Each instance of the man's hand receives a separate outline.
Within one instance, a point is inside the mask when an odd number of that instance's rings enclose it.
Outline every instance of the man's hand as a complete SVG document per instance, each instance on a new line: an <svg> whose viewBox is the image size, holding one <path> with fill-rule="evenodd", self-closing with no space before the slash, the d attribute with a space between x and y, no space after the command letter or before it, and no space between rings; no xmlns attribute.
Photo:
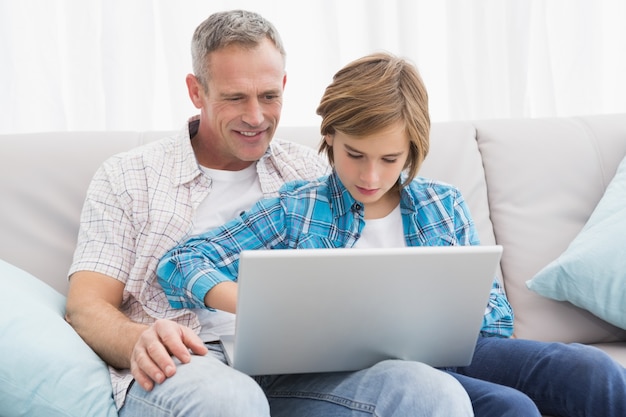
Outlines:
<svg viewBox="0 0 626 417"><path fill-rule="evenodd" d="M188 363L191 359L191 354L204 355L209 351L199 337L189 328L168 320L158 320L141 334L132 351L130 369L135 380L147 391L151 391L155 383L163 383L165 379L175 375L176 367L172 357L176 358L182 363Z"/></svg>
<svg viewBox="0 0 626 417"><path fill-rule="evenodd" d="M191 359L191 353L203 355L209 351L201 340L191 329L170 320L158 320L151 326L133 322L119 310L123 298L124 284L120 281L102 274L89 271L79 271L72 275L66 305L66 319L94 351L110 365L119 369L130 369L137 382L148 391L154 387L154 383L161 383L176 373L176 367L172 356L187 364Z"/></svg>

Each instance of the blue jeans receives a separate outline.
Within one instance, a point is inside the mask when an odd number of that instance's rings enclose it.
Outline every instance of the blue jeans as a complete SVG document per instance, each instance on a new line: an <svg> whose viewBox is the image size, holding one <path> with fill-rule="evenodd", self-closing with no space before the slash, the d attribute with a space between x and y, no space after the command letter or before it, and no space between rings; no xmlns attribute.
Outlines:
<svg viewBox="0 0 626 417"><path fill-rule="evenodd" d="M449 372L459 380L470 396L476 417L531 416L547 415L573 417L623 417L626 413L626 369L597 348L578 344L547 343L520 339L479 338L472 364L461 368L448 368Z"/></svg>
<svg viewBox="0 0 626 417"><path fill-rule="evenodd" d="M176 374L149 392L144 391L139 384L133 384L128 391L125 404L119 411L120 417L210 416L215 417L292 417L406 417L461 417L473 415L471 403L467 394L459 382L448 374L420 363L394 360L384 361L370 368L355 372L266 376L251 378L227 366L219 345L208 345L210 353L204 356L194 356L189 364L179 365Z"/></svg>

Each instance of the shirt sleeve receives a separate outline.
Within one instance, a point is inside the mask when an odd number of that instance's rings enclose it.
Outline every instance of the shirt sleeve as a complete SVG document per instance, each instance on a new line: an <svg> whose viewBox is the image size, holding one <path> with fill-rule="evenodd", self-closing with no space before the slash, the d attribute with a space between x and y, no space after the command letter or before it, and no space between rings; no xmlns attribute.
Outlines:
<svg viewBox="0 0 626 417"><path fill-rule="evenodd" d="M497 279L494 279L488 303L483 320L481 331L481 336L512 337L514 326L514 314L511 306L502 288Z"/></svg>
<svg viewBox="0 0 626 417"><path fill-rule="evenodd" d="M483 319L481 330L481 336L511 337L513 333L514 314L511 306L502 287L497 278L494 278L488 302ZM456 222L455 229L458 243L464 245L478 245L480 242L472 219L468 208L460 192L456 198L455 211L455 216Z"/></svg>
<svg viewBox="0 0 626 417"><path fill-rule="evenodd" d="M157 270L158 281L162 287L172 308L205 308L204 297L215 285L228 280L237 281L240 252L244 250L269 249L281 249L284 238L284 209L278 197L260 201L249 210L233 220L218 228L210 230L179 245L168 252L160 261Z"/></svg>
<svg viewBox="0 0 626 417"><path fill-rule="evenodd" d="M127 209L128 205L118 189L127 187L117 178L111 178L110 167L114 163L109 161L101 166L94 175L89 186L81 214L78 238L73 260L68 275L81 270L95 271L121 281L126 282L132 267L131 263L135 256L135 235L133 225ZM115 157L110 159L115 162Z"/></svg>

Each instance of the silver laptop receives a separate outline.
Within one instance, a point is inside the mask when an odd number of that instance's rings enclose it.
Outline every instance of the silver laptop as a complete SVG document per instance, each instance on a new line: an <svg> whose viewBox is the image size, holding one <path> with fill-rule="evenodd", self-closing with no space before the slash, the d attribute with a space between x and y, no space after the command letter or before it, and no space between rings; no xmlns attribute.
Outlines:
<svg viewBox="0 0 626 417"><path fill-rule="evenodd" d="M502 252L502 246L485 246L415 247L391 249L316 249L243 251L240 258L237 314L235 335L221 337L224 350L231 366L250 375L260 375L359 370L386 359L398 359L420 361L437 367L469 365L472 357L492 285Z"/></svg>

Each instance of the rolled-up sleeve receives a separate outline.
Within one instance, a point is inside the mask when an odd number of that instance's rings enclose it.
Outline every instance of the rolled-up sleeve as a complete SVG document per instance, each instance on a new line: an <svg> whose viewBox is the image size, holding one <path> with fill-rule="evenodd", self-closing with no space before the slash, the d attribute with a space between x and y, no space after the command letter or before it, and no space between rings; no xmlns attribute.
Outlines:
<svg viewBox="0 0 626 417"><path fill-rule="evenodd" d="M513 310L506 296L502 287L496 278L493 283L487 307L483 319L483 323L481 331L481 336L511 337L514 329L514 315Z"/></svg>
<svg viewBox="0 0 626 417"><path fill-rule="evenodd" d="M211 260L211 256L204 253L199 246L203 241L199 239L194 239L183 245L177 247L167 253L161 260L157 269L158 282L162 287L172 308L205 308L204 298L208 291L221 282L229 280L235 280L236 272L229 268L234 274L228 274L218 270Z"/></svg>
<svg viewBox="0 0 626 417"><path fill-rule="evenodd" d="M244 250L251 250L281 248L284 237L284 227L283 208L279 199L274 198L260 201L248 211L224 225L193 238L167 252L159 263L157 270L157 278L164 291L170 305L174 308L205 308L204 299L207 293L216 285L222 282L237 280L240 253Z"/></svg>

